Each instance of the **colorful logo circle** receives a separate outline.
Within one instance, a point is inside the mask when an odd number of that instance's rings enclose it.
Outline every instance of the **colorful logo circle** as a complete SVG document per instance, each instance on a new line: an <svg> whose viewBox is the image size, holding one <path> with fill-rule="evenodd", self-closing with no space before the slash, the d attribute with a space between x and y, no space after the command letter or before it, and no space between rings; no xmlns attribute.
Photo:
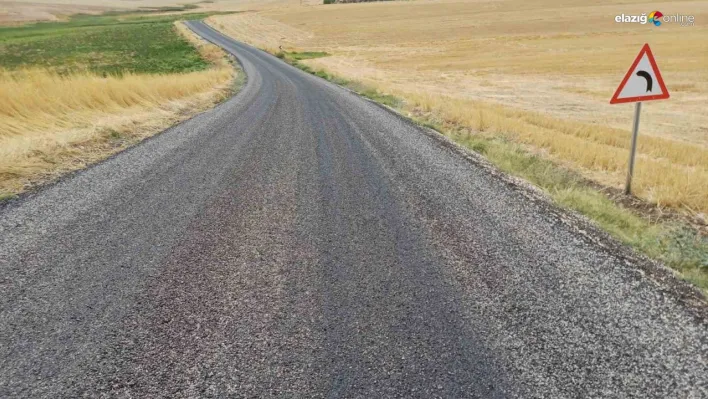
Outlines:
<svg viewBox="0 0 708 399"><path fill-rule="evenodd" d="M661 17L663 17L663 14L659 11L654 11L649 14L649 22L653 23L656 27L661 25Z"/></svg>

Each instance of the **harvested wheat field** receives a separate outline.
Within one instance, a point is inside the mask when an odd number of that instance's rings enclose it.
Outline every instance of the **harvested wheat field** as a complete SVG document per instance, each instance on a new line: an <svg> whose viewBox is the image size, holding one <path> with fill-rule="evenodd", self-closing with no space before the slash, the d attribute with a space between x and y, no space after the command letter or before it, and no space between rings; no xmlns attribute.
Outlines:
<svg viewBox="0 0 708 399"><path fill-rule="evenodd" d="M274 50L281 46L288 51L325 51L331 56L302 61L312 68L322 69L347 79L359 81L405 99L408 112L430 114L444 123L467 126L479 135L509 138L538 154L572 168L606 186L621 187L626 169L633 105L609 105L610 97L644 42L651 45L672 96L670 100L645 103L641 123L638 160L634 188L636 195L652 203L684 210L692 214L708 212L708 45L708 2L658 2L634 1L617 6L608 1L593 2L569 1L561 7L550 1L425 1L323 5L290 3L282 8L234 15L210 17L208 21L219 30L259 47ZM615 15L649 13L658 9L666 15L682 14L695 16L695 27L666 22L661 26L615 23Z"/></svg>
<svg viewBox="0 0 708 399"><path fill-rule="evenodd" d="M3 178L1 188L4 193L18 193L31 182L84 166L122 148L138 139L146 137L184 118L191 113L205 108L221 97L220 91L232 79L230 70L214 70L177 76L152 76L127 74L121 77L100 77L90 74L76 74L62 76L42 70L31 70L13 73L0 71L0 91L7 94L0 99L0 174Z"/></svg>

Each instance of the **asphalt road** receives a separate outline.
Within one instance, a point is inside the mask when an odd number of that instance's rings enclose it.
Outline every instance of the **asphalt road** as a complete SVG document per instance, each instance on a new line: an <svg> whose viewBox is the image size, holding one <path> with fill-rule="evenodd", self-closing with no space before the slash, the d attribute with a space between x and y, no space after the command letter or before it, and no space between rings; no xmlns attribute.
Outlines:
<svg viewBox="0 0 708 399"><path fill-rule="evenodd" d="M249 80L236 97L123 153L0 209L0 397L56 398L63 397L466 397L489 398L522 397L566 398L587 397L690 398L708 397L708 346L705 307L686 286L669 277L666 270L636 256L574 216L552 207L539 195L495 171L477 159L377 105L193 22L191 28L239 56Z"/></svg>

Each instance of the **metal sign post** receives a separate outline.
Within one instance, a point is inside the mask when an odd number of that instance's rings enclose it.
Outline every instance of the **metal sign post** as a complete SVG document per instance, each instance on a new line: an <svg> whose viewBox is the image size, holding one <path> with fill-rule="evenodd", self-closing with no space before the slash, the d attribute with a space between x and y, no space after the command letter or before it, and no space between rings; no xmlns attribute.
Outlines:
<svg viewBox="0 0 708 399"><path fill-rule="evenodd" d="M649 45L645 44L640 51L610 101L611 104L615 104L632 102L636 102L633 126L628 171L624 193L628 196L631 192L631 187L634 171L635 159L638 136L639 121L642 101L668 99L670 95L666 87Z"/></svg>
<svg viewBox="0 0 708 399"><path fill-rule="evenodd" d="M635 158L638 135L639 122L640 118L641 106L642 102L637 102L635 108L635 112L634 116L630 152L628 173L627 175L624 193L628 196L631 192L631 186L634 169Z"/></svg>

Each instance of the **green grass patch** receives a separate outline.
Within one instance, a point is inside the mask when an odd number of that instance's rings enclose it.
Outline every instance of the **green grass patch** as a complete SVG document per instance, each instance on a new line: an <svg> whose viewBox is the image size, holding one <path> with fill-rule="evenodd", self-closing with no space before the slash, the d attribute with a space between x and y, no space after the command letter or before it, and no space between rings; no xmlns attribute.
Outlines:
<svg viewBox="0 0 708 399"><path fill-rule="evenodd" d="M285 55L290 59L298 61L301 60L319 58L329 56L329 54L325 52L285 52Z"/></svg>
<svg viewBox="0 0 708 399"><path fill-rule="evenodd" d="M0 67L11 69L27 67L44 67L63 73L78 70L86 70L101 74L120 74L124 72L147 73L171 73L196 71L206 69L209 65L187 41L174 31L173 22L177 20L204 18L212 14L202 13L171 15L147 15L145 11L130 14L76 15L66 22L51 22L12 27L0 28Z"/></svg>
<svg viewBox="0 0 708 399"><path fill-rule="evenodd" d="M369 89L363 91L359 93L363 96L372 100L393 108L399 108L403 104L402 100L395 96L383 93L380 92L374 89Z"/></svg>
<svg viewBox="0 0 708 399"><path fill-rule="evenodd" d="M17 197L17 195L12 193L4 193L0 192L0 203L5 202L3 201L8 201Z"/></svg>
<svg viewBox="0 0 708 399"><path fill-rule="evenodd" d="M576 172L527 151L522 146L505 138L474 134L458 126L446 126L432 117L417 116L412 118L418 124L438 131L460 144L484 156L497 167L505 172L522 178L542 189L560 206L577 212L587 217L618 240L651 258L659 260L680 273L683 278L708 292L708 238L684 225L652 222L617 204L595 189L589 186L584 178ZM359 82L346 80L322 71L315 71L293 58L287 53L281 53L278 57L306 72L322 77L352 90L367 98L404 112L409 111L403 99L380 92Z"/></svg>

